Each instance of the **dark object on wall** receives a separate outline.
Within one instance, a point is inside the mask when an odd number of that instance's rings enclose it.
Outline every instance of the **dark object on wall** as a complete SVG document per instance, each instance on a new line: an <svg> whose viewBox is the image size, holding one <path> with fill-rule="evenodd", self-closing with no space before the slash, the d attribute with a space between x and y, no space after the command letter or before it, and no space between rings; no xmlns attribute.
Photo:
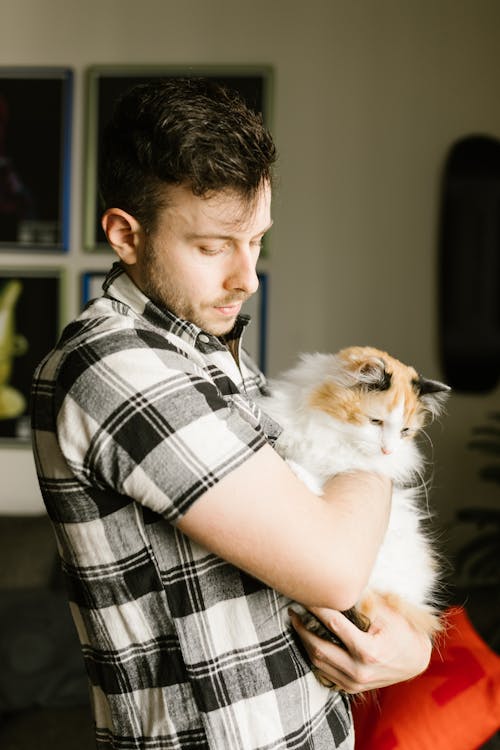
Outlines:
<svg viewBox="0 0 500 750"><path fill-rule="evenodd" d="M442 196L440 238L440 347L445 380L456 390L467 392L486 392L496 387L500 374L500 141L490 136L468 136L456 142L449 151L445 166Z"/></svg>
<svg viewBox="0 0 500 750"><path fill-rule="evenodd" d="M72 90L72 71L64 68L24 67L0 67L0 250L67 251L69 244L69 208Z"/></svg>
<svg viewBox="0 0 500 750"><path fill-rule="evenodd" d="M3 267L0 271L0 443L15 441L19 445L30 446L29 395L34 368L55 344L59 335L62 304L63 277L60 269L23 267L9 268Z"/></svg>
<svg viewBox="0 0 500 750"><path fill-rule="evenodd" d="M204 77L216 83L237 91L250 108L261 114L268 127L270 125L272 69L266 65L196 66L160 65L105 65L90 67L87 76L87 140L85 166L86 176L86 206L84 232L85 249L90 251L95 250L109 250L100 222L101 208L98 196L99 150L103 129L110 118L118 98L134 85L145 83L155 79L163 79L185 77Z"/></svg>

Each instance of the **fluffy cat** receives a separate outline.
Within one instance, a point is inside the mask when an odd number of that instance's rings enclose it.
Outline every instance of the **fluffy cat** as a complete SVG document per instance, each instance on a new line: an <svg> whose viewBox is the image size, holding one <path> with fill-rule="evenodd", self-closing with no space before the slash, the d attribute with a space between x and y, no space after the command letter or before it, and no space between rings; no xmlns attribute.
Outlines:
<svg viewBox="0 0 500 750"><path fill-rule="evenodd" d="M334 354L303 354L298 365L270 384L270 395L259 400L262 410L274 418L283 429L275 447L309 488L319 494L325 481L339 472L358 469L376 472L389 476L393 481L393 497L389 524L366 589L353 612L347 613L363 630L369 626L370 592L377 592L394 608L403 613L415 627L431 636L441 628L436 601L438 578L437 556L422 526L423 514L421 508L423 458L414 439L426 422L440 414L450 388L444 384L421 377L413 367L403 364L386 353L370 347L351 347ZM319 631L322 627L312 618L308 626Z"/></svg>

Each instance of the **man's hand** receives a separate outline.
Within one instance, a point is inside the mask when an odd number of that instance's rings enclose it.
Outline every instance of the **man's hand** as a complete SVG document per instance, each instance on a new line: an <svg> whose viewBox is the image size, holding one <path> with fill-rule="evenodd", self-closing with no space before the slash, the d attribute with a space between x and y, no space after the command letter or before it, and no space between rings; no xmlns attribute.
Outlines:
<svg viewBox="0 0 500 750"><path fill-rule="evenodd" d="M391 608L379 597L373 598L370 629L363 633L341 613L335 610L315 608L311 610L321 621L341 639L347 650L308 631L296 613L291 612L291 622L303 642L312 663L322 677L347 693L357 693L374 689L410 679L425 670L429 663L432 647L430 640L424 635L416 631L404 617Z"/></svg>

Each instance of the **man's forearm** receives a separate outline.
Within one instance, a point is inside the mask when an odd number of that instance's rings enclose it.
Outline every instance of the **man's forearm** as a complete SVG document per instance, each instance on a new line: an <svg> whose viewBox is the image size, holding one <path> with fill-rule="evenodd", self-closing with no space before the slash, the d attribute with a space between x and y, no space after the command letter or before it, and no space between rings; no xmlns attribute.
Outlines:
<svg viewBox="0 0 500 750"><path fill-rule="evenodd" d="M358 472L340 474L327 481L323 489L325 502L331 507L335 517L336 539L340 538L345 548L345 554L352 562L355 571L359 573L359 582L353 586L361 591L366 584L385 534L389 518L392 493L392 483L388 478L378 474Z"/></svg>
<svg viewBox="0 0 500 750"><path fill-rule="evenodd" d="M386 526L390 503L390 482L375 475L362 473L340 476L327 485L325 497L319 497L308 490L271 448L266 446L219 482L194 503L178 524L181 530L206 548L291 598L309 606L321 606L345 610L355 603L365 585Z"/></svg>

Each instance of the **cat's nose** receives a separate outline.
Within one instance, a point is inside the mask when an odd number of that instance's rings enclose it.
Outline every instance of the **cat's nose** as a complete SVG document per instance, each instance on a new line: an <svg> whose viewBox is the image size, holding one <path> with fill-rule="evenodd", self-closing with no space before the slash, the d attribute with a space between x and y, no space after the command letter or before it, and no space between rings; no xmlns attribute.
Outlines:
<svg viewBox="0 0 500 750"><path fill-rule="evenodd" d="M389 455L392 453L392 449L386 447L382 447L381 450L384 455Z"/></svg>

